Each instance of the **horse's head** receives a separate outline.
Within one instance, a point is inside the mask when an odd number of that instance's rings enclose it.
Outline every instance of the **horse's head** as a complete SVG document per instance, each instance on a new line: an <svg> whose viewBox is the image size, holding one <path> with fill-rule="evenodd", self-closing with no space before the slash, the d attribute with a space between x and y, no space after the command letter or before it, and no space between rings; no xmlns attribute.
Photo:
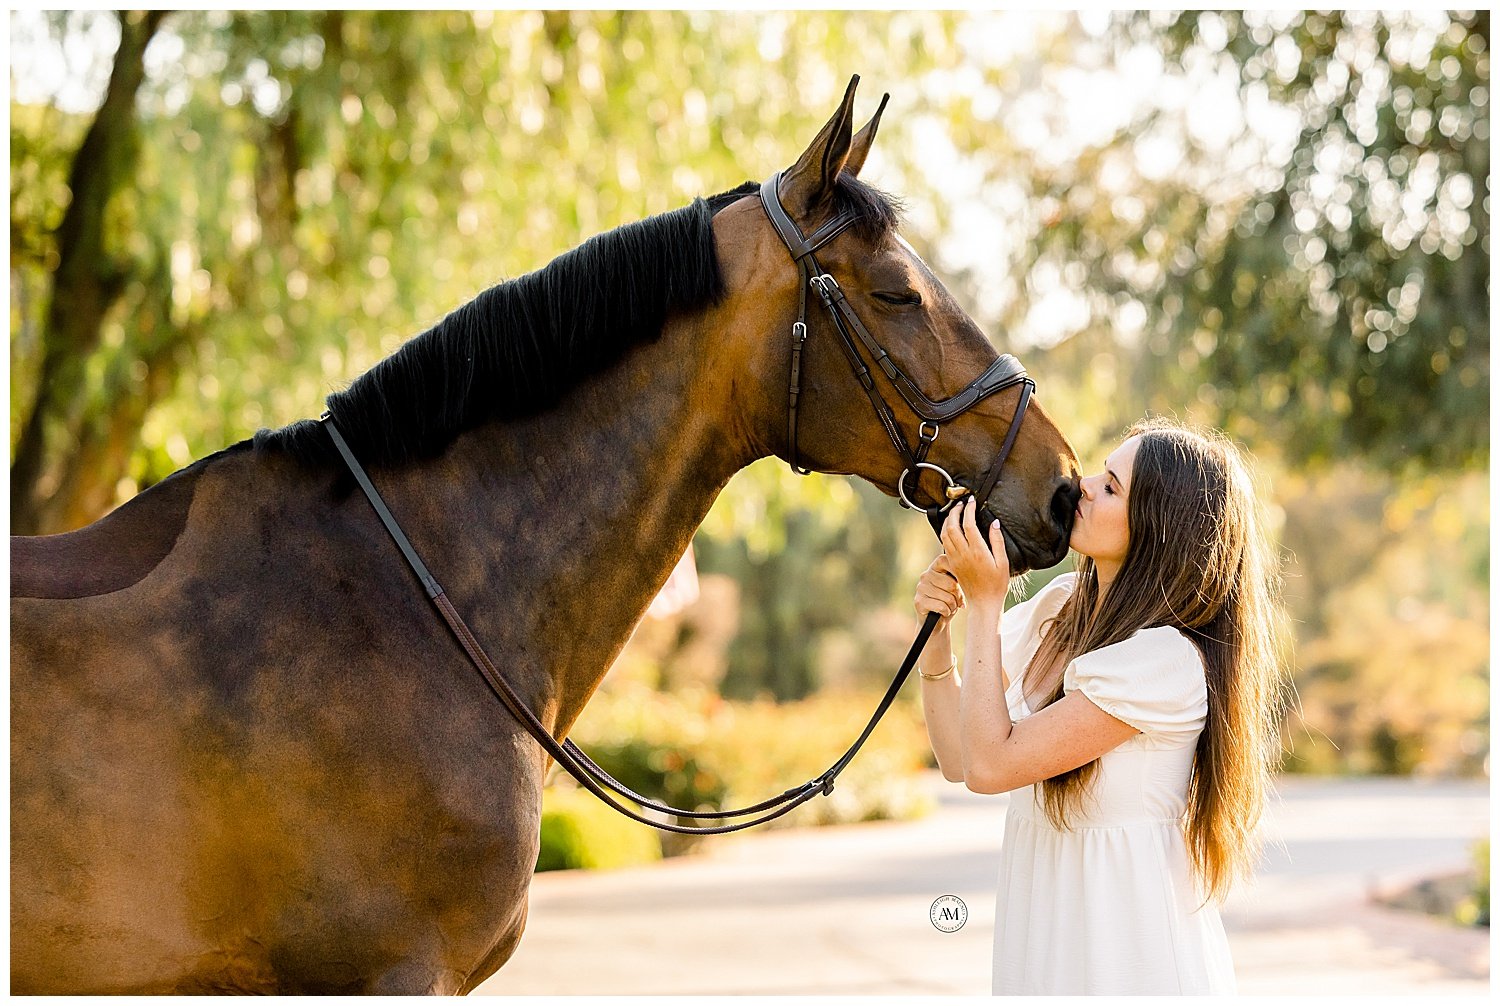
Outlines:
<svg viewBox="0 0 1500 1006"><path fill-rule="evenodd" d="M890 201L857 179L878 127L880 111L856 134L852 129L855 77L840 107L793 166L765 186L759 199L743 199L721 211L715 225L727 284L743 333L761 341L747 352L771 374L781 417L765 447L796 466L861 476L893 496L904 494L939 526L943 515L935 511L954 496L940 472L912 467L919 459L951 475L959 487L978 492L983 488L1018 417L1014 443L986 505L1004 526L1012 570L1049 567L1064 558L1078 494L1079 466L1072 448L1008 366L910 245L899 236ZM796 355L792 349L803 331L794 325L803 318L807 340ZM893 424L882 420L880 401Z"/></svg>

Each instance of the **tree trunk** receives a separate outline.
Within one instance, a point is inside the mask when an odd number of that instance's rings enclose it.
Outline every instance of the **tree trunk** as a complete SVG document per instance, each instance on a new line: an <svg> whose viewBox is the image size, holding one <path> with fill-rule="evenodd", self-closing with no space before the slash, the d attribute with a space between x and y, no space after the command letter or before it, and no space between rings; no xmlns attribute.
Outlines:
<svg viewBox="0 0 1500 1006"><path fill-rule="evenodd" d="M72 449L68 443L49 443L48 428L69 411L72 397L83 390L84 365L99 343L105 318L125 288L128 274L124 266L111 259L105 245L105 217L111 199L129 179L136 161L135 98L144 79L143 54L167 12L134 12L120 14L121 37L104 100L74 159L68 177L71 199L57 233L59 259L43 334L43 355L36 396L23 425L11 472L12 534L33 534L66 529L49 525L45 512L61 509L45 505L57 489L48 473L56 454Z"/></svg>

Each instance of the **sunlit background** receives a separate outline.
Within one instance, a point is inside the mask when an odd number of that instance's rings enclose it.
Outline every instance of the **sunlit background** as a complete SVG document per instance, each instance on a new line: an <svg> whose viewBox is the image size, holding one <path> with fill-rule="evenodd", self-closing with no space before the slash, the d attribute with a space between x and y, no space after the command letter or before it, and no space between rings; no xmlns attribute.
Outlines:
<svg viewBox="0 0 1500 1006"><path fill-rule="evenodd" d="M489 284L533 269L592 234L788 166L860 72L862 119L886 90L893 99L863 177L904 200L905 232L1002 350L1018 354L1039 382L1039 397L1093 469L1130 421L1152 411L1225 427L1257 457L1284 556L1296 640L1285 771L1475 777L1488 771L1489 13L1103 15L586 12L446 14L216 11L121 19L108 12L10 14L12 531L32 534L79 527L191 461L264 428L320 414L323 398ZM575 737L633 787L692 804L747 803L814 775L854 735L915 629L911 585L936 548L927 526L866 485L829 477L799 479L769 460L738 475L709 516L686 563L580 721ZM928 756L912 689L836 793L793 822L920 815L925 800L911 780ZM608 826L596 821L555 840L552 865L606 864L661 855L649 833L589 843ZM547 795L554 821L588 819L597 809L558 786ZM91 200L76 231L58 233L75 187ZM92 268L58 271L65 240Z"/></svg>

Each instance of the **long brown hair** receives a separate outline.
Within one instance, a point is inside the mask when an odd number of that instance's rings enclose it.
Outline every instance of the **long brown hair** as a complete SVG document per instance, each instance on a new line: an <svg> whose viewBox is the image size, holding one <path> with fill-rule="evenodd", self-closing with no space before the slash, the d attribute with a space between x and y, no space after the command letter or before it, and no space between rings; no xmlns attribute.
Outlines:
<svg viewBox="0 0 1500 1006"><path fill-rule="evenodd" d="M1140 436L1127 503L1129 539L1122 568L1101 599L1094 561L1082 556L1075 590L1048 627L1026 673L1033 680L1079 655L1128 639L1144 627L1175 626L1197 645L1205 666L1208 701L1207 719L1197 745L1189 787L1185 835L1191 859L1207 897L1222 900L1236 878L1249 872L1258 849L1256 833L1279 748L1284 618L1279 598L1280 564L1270 543L1248 465L1238 450L1224 435L1157 418L1135 424L1126 436ZM1043 805L1053 825L1065 829L1069 812L1077 809L1098 770L1098 760L1041 782ZM1041 705L1055 702L1064 694L1061 674Z"/></svg>

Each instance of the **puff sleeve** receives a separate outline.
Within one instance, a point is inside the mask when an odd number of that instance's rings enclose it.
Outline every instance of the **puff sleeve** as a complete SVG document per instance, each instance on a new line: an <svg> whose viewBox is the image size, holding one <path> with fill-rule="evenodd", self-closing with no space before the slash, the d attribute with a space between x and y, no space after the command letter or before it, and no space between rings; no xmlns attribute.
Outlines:
<svg viewBox="0 0 1500 1006"><path fill-rule="evenodd" d="M1207 697L1204 667L1198 650L1177 628L1158 627L1141 630L1127 640L1076 657L1065 670L1064 691L1079 691L1110 715L1135 728L1160 745L1174 747L1194 742L1206 721Z"/></svg>

